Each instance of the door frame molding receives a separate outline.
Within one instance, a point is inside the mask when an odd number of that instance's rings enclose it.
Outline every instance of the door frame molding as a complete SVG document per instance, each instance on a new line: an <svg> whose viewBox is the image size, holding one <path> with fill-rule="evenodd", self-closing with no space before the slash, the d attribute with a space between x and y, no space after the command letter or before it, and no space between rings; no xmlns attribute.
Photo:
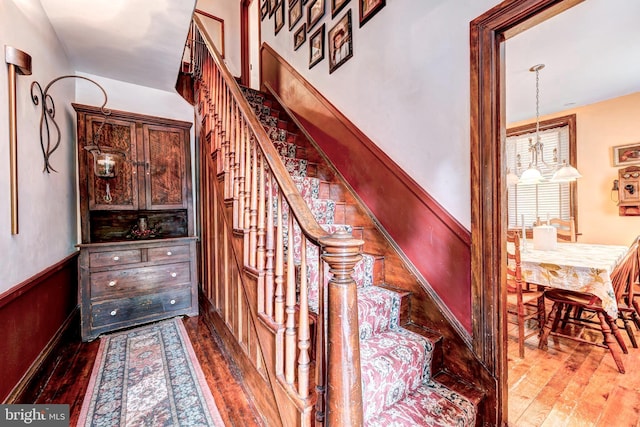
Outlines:
<svg viewBox="0 0 640 427"><path fill-rule="evenodd" d="M496 379L498 404L496 409L498 425L506 425L508 413L507 398L507 329L505 311L506 306L505 275L506 250L503 244L506 236L506 180L502 173L504 161L504 143L506 132L505 95L505 54L504 41L585 0L506 0L470 22L470 77L471 215L471 277L473 340L474 350Z"/></svg>

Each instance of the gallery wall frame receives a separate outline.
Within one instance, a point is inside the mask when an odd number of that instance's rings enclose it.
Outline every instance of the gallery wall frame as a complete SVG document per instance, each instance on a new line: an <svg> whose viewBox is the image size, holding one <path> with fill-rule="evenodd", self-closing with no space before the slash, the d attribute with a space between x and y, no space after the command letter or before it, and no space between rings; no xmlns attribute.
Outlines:
<svg viewBox="0 0 640 427"><path fill-rule="evenodd" d="M386 5L386 0L358 0L359 4L359 26L361 27L367 22Z"/></svg>
<svg viewBox="0 0 640 427"><path fill-rule="evenodd" d="M325 55L325 50L324 46L325 42L325 24L322 24L309 38L309 69L313 68L313 67L323 59Z"/></svg>
<svg viewBox="0 0 640 427"><path fill-rule="evenodd" d="M332 73L349 59L353 56L353 44L352 21L352 13L350 9L336 23L329 31L328 35L329 51L329 72Z"/></svg>
<svg viewBox="0 0 640 427"><path fill-rule="evenodd" d="M302 0L291 0L288 11L289 19L289 30L291 31L298 22L302 18L303 12L302 4Z"/></svg>
<svg viewBox="0 0 640 427"><path fill-rule="evenodd" d="M313 28L320 20L324 16L325 12L325 0L310 0L307 6L307 31L310 32Z"/></svg>
<svg viewBox="0 0 640 427"><path fill-rule="evenodd" d="M294 34L294 50L296 50L302 46L306 40L306 23L303 23L299 28Z"/></svg>

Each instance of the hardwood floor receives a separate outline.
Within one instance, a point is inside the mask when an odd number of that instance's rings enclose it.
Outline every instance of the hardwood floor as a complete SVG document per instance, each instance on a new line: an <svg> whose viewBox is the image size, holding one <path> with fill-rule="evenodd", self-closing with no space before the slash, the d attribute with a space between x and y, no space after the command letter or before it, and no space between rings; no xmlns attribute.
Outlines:
<svg viewBox="0 0 640 427"><path fill-rule="evenodd" d="M517 330L509 324L508 368L509 376L509 426L525 427L596 426L601 427L640 426L640 348L633 348L623 329L622 333L630 353L622 356L627 374L620 374L608 350L591 345L556 337L549 337L548 350L538 350L538 336L531 337L526 341L525 356L522 360L518 357ZM601 335L593 333L592 338L601 342ZM640 337L640 332L634 329L636 337Z"/></svg>
<svg viewBox="0 0 640 427"><path fill-rule="evenodd" d="M223 420L226 426L264 426L239 381L235 366L227 361L216 338L209 330L200 317L184 318L184 323L201 366ZM23 403L58 403L70 405L70 425L76 425L99 345L99 339L89 343L82 343L79 338L66 347L58 359L55 370L42 387L41 391L35 402L20 402Z"/></svg>

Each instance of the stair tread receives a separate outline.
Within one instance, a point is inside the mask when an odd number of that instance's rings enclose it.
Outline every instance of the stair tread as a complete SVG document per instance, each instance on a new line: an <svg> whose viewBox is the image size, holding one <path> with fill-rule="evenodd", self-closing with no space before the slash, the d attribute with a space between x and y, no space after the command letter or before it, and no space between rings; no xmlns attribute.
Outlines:
<svg viewBox="0 0 640 427"><path fill-rule="evenodd" d="M374 418L367 421L366 425L370 427L411 426L455 427L475 425L476 409L475 405L463 396L435 381L431 381L422 385L406 397Z"/></svg>
<svg viewBox="0 0 640 427"><path fill-rule="evenodd" d="M433 351L433 343L426 338L402 328L378 333L368 339L360 341L360 351L363 393L366 398L363 402L363 408L365 421L373 418L407 396L421 385L423 381L430 379L430 368Z"/></svg>
<svg viewBox="0 0 640 427"><path fill-rule="evenodd" d="M478 389L473 385L450 373L442 371L434 376L434 380L450 389L455 391L465 397L477 407L485 396L484 392Z"/></svg>

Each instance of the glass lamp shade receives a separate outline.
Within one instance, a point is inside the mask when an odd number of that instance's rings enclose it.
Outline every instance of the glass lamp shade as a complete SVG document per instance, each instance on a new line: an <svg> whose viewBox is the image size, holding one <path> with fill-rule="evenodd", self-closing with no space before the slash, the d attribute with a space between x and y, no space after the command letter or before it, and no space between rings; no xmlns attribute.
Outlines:
<svg viewBox="0 0 640 427"><path fill-rule="evenodd" d="M116 176L116 161L117 155L111 153L97 152L93 152L94 160L94 172L96 176L103 178L112 178Z"/></svg>
<svg viewBox="0 0 640 427"><path fill-rule="evenodd" d="M507 171L506 180L507 186L510 187L515 185L519 183L519 179L518 176L509 169Z"/></svg>
<svg viewBox="0 0 640 427"><path fill-rule="evenodd" d="M536 184L544 181L541 172L536 168L531 165L528 169L523 172L519 180L519 184Z"/></svg>
<svg viewBox="0 0 640 427"><path fill-rule="evenodd" d="M569 182L574 181L578 178L581 178L582 176L577 170L577 169L570 165L565 160L562 165L554 174L551 181L558 182Z"/></svg>

